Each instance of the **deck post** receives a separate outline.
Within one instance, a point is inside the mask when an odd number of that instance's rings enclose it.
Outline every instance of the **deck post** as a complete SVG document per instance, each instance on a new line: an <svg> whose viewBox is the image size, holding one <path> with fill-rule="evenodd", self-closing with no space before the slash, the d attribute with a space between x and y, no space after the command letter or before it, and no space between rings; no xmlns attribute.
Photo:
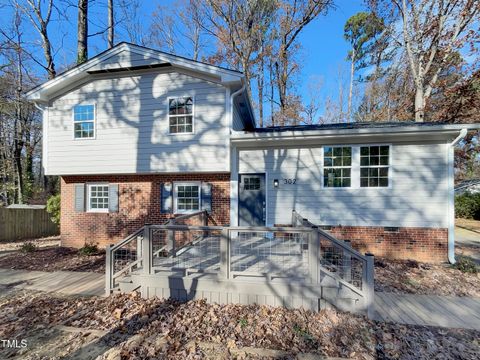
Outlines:
<svg viewBox="0 0 480 360"><path fill-rule="evenodd" d="M316 226L312 226L312 230L308 233L309 247L308 245L309 253L309 271L310 279L312 284L316 285L320 283L319 273L320 253L320 233L317 231L318 227Z"/></svg>
<svg viewBox="0 0 480 360"><path fill-rule="evenodd" d="M175 241L176 232L172 230L167 230L167 249L171 256L174 257L176 256Z"/></svg>
<svg viewBox="0 0 480 360"><path fill-rule="evenodd" d="M145 224L144 228L143 243L142 247L143 253L143 273L149 275L151 274L152 248L151 243L151 229L150 224Z"/></svg>
<svg viewBox="0 0 480 360"><path fill-rule="evenodd" d="M362 290L364 290L365 298L366 312L368 318L372 319L374 315L374 255L370 253L365 253L366 261L363 271L362 286Z"/></svg>
<svg viewBox="0 0 480 360"><path fill-rule="evenodd" d="M221 233L220 242L220 277L224 279L230 279L230 243L231 239L229 230L226 228L224 228Z"/></svg>
<svg viewBox="0 0 480 360"><path fill-rule="evenodd" d="M343 249L343 262L344 280L350 283L352 279L351 274L351 254L350 252ZM350 248L351 248L351 242L348 240L344 240L345 244Z"/></svg>
<svg viewBox="0 0 480 360"><path fill-rule="evenodd" d="M112 257L111 248L115 245L111 244L110 244L106 246L106 267L105 288L106 296L110 295L112 290L113 274L113 270Z"/></svg>

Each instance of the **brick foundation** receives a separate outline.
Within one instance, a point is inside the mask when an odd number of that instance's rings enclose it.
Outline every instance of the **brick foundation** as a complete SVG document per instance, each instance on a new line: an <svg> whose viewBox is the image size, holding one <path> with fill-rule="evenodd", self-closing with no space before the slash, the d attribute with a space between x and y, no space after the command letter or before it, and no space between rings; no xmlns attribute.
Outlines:
<svg viewBox="0 0 480 360"><path fill-rule="evenodd" d="M415 260L423 262L447 262L448 229L444 228L406 228L390 229L382 227L332 226L329 232L335 237L342 240L350 240L353 247L363 253L369 252L377 256L392 259L411 260Z"/></svg>
<svg viewBox="0 0 480 360"><path fill-rule="evenodd" d="M61 180L61 237L63 246L81 247L87 242L96 242L101 248L120 240L141 227L146 223L157 224L162 224L174 216L170 214L162 214L160 209L161 201L161 184L165 182L184 181L204 181L212 184L212 200L211 223L218 225L229 225L230 197L230 174L183 174L161 175L131 175L89 176L64 176ZM119 184L119 213L105 213L75 212L74 205L74 183L105 182Z"/></svg>

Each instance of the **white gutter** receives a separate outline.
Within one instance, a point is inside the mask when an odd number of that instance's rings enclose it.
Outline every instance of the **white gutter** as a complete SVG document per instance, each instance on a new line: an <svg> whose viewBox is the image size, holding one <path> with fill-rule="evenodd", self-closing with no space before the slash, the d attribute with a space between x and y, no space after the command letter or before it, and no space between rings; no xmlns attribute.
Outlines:
<svg viewBox="0 0 480 360"><path fill-rule="evenodd" d="M448 144L448 183L449 196L448 219L448 261L452 264L456 264L455 255L455 212L454 189L454 148L467 134L467 129L465 128L460 131L460 133L452 142Z"/></svg>
<svg viewBox="0 0 480 360"><path fill-rule="evenodd" d="M243 83L242 87L238 90L234 92L230 95L230 120L229 118L230 126L231 131L233 128L233 120L234 102L234 98L243 92L246 88L246 83Z"/></svg>

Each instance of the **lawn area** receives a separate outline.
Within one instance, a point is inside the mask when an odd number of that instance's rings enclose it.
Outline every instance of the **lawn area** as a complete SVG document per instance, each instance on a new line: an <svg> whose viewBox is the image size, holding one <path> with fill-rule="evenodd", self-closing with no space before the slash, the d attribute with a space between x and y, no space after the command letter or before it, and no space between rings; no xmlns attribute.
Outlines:
<svg viewBox="0 0 480 360"><path fill-rule="evenodd" d="M371 321L363 317L331 310L315 313L307 311L263 306L221 305L209 305L202 301L192 301L184 304L156 299L143 300L136 294L105 297L77 298L29 291L0 288L0 339L26 339L28 345L22 349L3 349L3 358L24 359L143 359L166 358L170 359L279 358L291 358L300 353L309 353L315 355L361 359L383 359L404 358L427 359L436 358L441 353L443 359L476 359L480 350L480 332L471 330L448 329L390 324ZM268 350L275 350L277 355L272 357Z"/></svg>
<svg viewBox="0 0 480 360"><path fill-rule="evenodd" d="M463 228L480 233L480 221L471 219L467 219L457 218L455 220L455 225L459 227Z"/></svg>

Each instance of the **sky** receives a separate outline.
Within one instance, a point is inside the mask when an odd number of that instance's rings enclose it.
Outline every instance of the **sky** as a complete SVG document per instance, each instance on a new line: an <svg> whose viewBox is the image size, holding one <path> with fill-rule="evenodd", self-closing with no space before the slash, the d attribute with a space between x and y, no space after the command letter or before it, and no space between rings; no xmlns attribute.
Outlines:
<svg viewBox="0 0 480 360"><path fill-rule="evenodd" d="M326 16L321 16L306 27L301 34L299 40L303 47L299 56L301 67L301 71L296 86L299 93L305 98L309 98L313 93L317 96L324 98L328 95L335 99L338 93L339 78L342 78L344 83L348 83L348 63L345 59L349 48L343 37L343 31L344 25L348 18L358 12L364 10L362 0L336 0L335 9L330 11ZM59 21L57 17L52 20L49 30L55 52L55 61L58 71L75 61L76 39L76 8L72 5L66 13L69 22ZM89 32L94 33L105 27L106 21L106 8L107 0L91 0L90 10L91 22ZM154 0L140 0L139 16L144 27L148 29L152 13L159 4L167 5L175 1L171 0L158 1ZM104 34L89 38L89 58L105 50L107 45ZM38 36L29 23L25 22L25 37L32 41L38 41ZM312 84L322 82L322 87L312 90ZM40 60L44 60L40 51L37 56ZM0 8L0 12L9 12L4 8ZM0 0L0 3L7 2L9 0ZM339 77L339 70L343 75ZM0 18L4 18L1 13ZM115 39L119 41L124 39Z"/></svg>

